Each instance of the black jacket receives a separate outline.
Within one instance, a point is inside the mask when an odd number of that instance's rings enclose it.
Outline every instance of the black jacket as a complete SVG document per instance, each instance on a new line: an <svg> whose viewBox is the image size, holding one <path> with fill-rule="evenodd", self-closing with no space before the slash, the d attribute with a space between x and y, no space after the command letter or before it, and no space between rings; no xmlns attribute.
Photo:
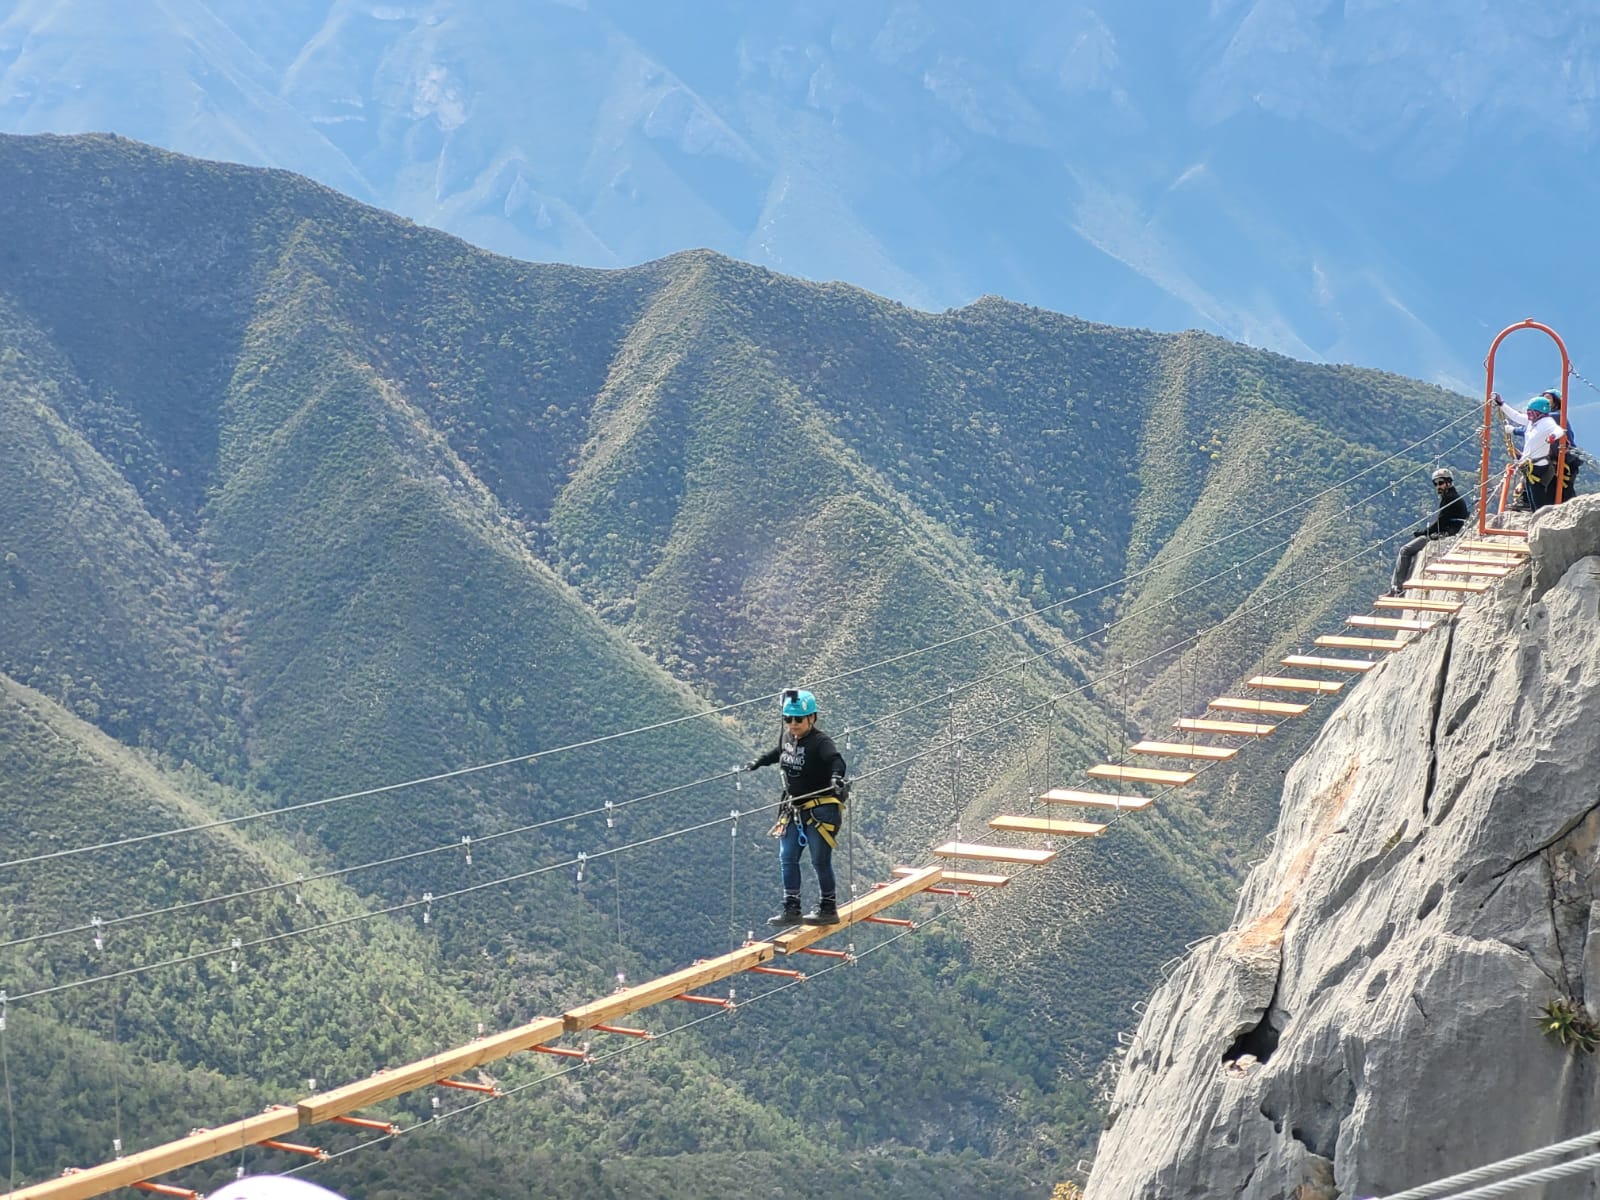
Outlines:
<svg viewBox="0 0 1600 1200"><path fill-rule="evenodd" d="M1414 536L1440 537L1457 535L1465 526L1470 516L1470 511L1464 498L1451 486L1438 496L1440 503L1431 523L1415 532Z"/></svg>
<svg viewBox="0 0 1600 1200"><path fill-rule="evenodd" d="M781 737L779 745L751 762L751 769L778 763L784 774L786 795L797 798L806 798L831 791L833 779L846 775L846 763L829 736L814 727L796 742L786 730Z"/></svg>

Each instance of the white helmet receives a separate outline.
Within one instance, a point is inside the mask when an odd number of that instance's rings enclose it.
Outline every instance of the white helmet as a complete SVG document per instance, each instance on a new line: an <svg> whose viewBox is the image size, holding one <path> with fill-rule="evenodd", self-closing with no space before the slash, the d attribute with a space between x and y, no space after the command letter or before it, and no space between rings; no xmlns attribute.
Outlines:
<svg viewBox="0 0 1600 1200"><path fill-rule="evenodd" d="M1441 481L1453 482L1453 476L1449 470L1441 467L1434 470L1431 477L1433 482L1437 483Z"/></svg>

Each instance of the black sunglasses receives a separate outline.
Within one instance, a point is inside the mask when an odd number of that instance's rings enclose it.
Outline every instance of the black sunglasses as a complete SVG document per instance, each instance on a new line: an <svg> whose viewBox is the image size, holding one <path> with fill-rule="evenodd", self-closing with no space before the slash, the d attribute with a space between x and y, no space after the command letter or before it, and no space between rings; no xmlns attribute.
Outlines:
<svg viewBox="0 0 1600 1200"><path fill-rule="evenodd" d="M799 716L784 716L783 720L785 724L799 723L807 719L810 714Z"/></svg>

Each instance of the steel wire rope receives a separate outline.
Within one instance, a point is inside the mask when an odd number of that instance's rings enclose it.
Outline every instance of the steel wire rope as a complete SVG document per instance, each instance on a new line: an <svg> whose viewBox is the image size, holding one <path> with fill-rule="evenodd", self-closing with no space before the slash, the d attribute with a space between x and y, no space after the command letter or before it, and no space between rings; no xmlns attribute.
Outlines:
<svg viewBox="0 0 1600 1200"><path fill-rule="evenodd" d="M1314 521L1293 534L1172 594L1136 605L1126 613L1057 647L1025 656L1012 663L981 676L952 685L945 694L911 704L849 727L847 733L857 733L914 711L946 700L950 691L961 692L1009 674L1023 667L1060 654L1063 650L1083 644L1123 624L1202 588L1273 552L1289 546L1309 529L1320 528ZM1331 524L1393 487L1400 481L1425 469L1415 468L1323 518L1321 524ZM1474 432L1445 448L1447 453L1477 436ZM1381 548L1389 539L1385 538L1370 549Z"/></svg>
<svg viewBox="0 0 1600 1200"><path fill-rule="evenodd" d="M458 840L346 867L330 869L220 895L197 899L117 917L100 918L97 923L77 925L0 941L0 951L44 940L191 910L208 905L261 895L305 884L396 864L463 848ZM722 780L741 773L736 769L611 803L609 810L605 806L562 815L483 835L472 835L473 848L487 843L584 818L605 815L614 810Z"/></svg>
<svg viewBox="0 0 1600 1200"><path fill-rule="evenodd" d="M3 1076L10 1147L9 1164L9 1190L14 1192L16 1188L16 1128L13 1092L9 1072L9 1062L7 1038L9 1021L7 1011L8 997L0 990L0 1072Z"/></svg>
<svg viewBox="0 0 1600 1200"><path fill-rule="evenodd" d="M429 903L429 899L416 899L260 938L237 946L217 947L118 971L21 993L11 999L20 1001L60 993L95 983L144 974L149 971L200 961L234 949L251 948L399 912ZM732 819L728 815L621 846L572 859L433 895L431 899L441 901L578 864L586 859L597 858L709 828ZM1121 669L1142 665L1192 642L1207 633L1256 613L1282 597L1308 586L1394 537L1393 532L1363 547L1358 554L1349 556L1254 606L1243 609L1138 660L1122 664ZM982 734L1007 727L1060 699L1079 694L1117 673L1113 670L995 722L979 727L976 732ZM863 773L856 778L863 779L912 763L944 748L936 746ZM760 812L779 806L775 803L749 811Z"/></svg>
<svg viewBox="0 0 1600 1200"><path fill-rule="evenodd" d="M1144 664L1196 640L1205 634L1261 611L1284 596L1308 586L1387 541L1394 535L1388 534L1365 547L1358 554L1344 559L1252 607L1247 607L1191 635L1131 663L1123 663L1121 670ZM231 947L220 947L126 969L121 972L98 976L19 994L15 999L29 999L77 988L97 981L121 978L211 957L224 952ZM250 942L248 946L265 945L304 933L312 933L379 916L388 915L427 903L426 899L406 902L273 935ZM434 896L440 900L516 881L551 870L579 864L580 858L517 873ZM584 857L598 857L711 827L731 818L724 817L639 841ZM942 748L934 747L861 774L858 778L867 778L921 759ZM985 733L1014 724L1019 720L1038 711L1044 705L1033 705L1009 717L979 728L978 733ZM1083 692L1113 675L1113 671L1048 698L1046 704ZM712 778L724 778L731 771Z"/></svg>
<svg viewBox="0 0 1600 1200"><path fill-rule="evenodd" d="M642 1049L649 1045L711 1021L727 1018L730 1010L723 1009L694 1018L650 1036L647 1040L628 1040L613 1049L589 1056L571 1066L549 1071L536 1078L462 1104L392 1133L385 1133L339 1151L325 1152L322 1157L286 1170L285 1175L301 1174L322 1164L403 1136L440 1125L444 1121L468 1115L490 1104L510 1099L522 1093L590 1067ZM849 959L836 961L806 973L804 978L778 984L738 1002L735 1011L816 980L838 969L850 966L904 938L938 922L964 903L977 903L976 897L964 901L958 896L953 903L915 926L886 936L876 944L859 952L852 952Z"/></svg>
<svg viewBox="0 0 1600 1200"><path fill-rule="evenodd" d="M1436 1200L1447 1195L1453 1189L1486 1182L1511 1171L1521 1171L1545 1161L1600 1145L1600 1129L1582 1135L1549 1145L1379 1198L1374 1200Z"/></svg>
<svg viewBox="0 0 1600 1200"><path fill-rule="evenodd" d="M1387 543L1396 535L1392 532L1363 546L1359 552L1338 561L1323 570L1251 607L1246 607L1196 632L1138 659L1123 664L1121 669L1143 665L1190 644L1206 634L1263 611L1270 604L1287 595L1310 586L1340 568L1369 554L1373 548ZM1042 701L976 730L980 734L1009 726L1053 702L1082 693L1116 675L1114 668L1078 686L1055 694ZM937 745L865 772L857 778L865 778L901 767L944 749L944 745Z"/></svg>
<svg viewBox="0 0 1600 1200"><path fill-rule="evenodd" d="M35 989L10 997L13 1002L38 998L73 990L89 985L142 975L149 972L208 959L230 951L247 950L380 917L386 916L575 866L601 858L697 832L730 821L730 816L722 816L711 820L602 850L440 893L430 893L423 898L404 901L378 909L361 912L235 944L208 949L68 982ZM748 812L762 812L778 807L775 803Z"/></svg>
<svg viewBox="0 0 1600 1200"><path fill-rule="evenodd" d="M1200 631L1192 637L1198 637L1204 633L1241 618L1281 600L1291 593L1309 585L1342 566L1363 556L1372 545L1382 545L1393 537L1392 533L1372 543L1357 554L1346 558L1296 584L1284 589L1265 600L1254 609L1244 609L1239 613L1233 614L1205 630ZM486 1098L433 1118L434 1122L458 1115L462 1115L494 1100L504 1098L582 1068L586 1063L542 1076L538 1079L505 1091L496 1096ZM927 920L916 926L887 937L881 942L852 957L858 959L885 947L901 938L939 921L963 907L963 899L957 896L955 903L943 909ZM740 1003L748 1004L785 990L829 972L845 963L837 963L817 971L809 973L806 980L798 980L775 987L748 999ZM726 1014L719 1012L692 1020L656 1036L651 1040L656 1040ZM1509 1193L1491 1189L1484 1189L1456 1197L1451 1197L1450 1200L1489 1200L1493 1197ZM395 1135L383 1135L383 1136L336 1153L330 1153L324 1161L333 1159L380 1142L388 1140ZM1423 1200L1423 1196L1432 1196L1438 1194L1430 1190L1426 1191L1419 1190L1414 1193L1404 1193L1387 1198L1387 1200ZM1104 828L1109 828L1131 814L1133 810L1118 808L1111 817L1104 822ZM857 778L865 778L903 763L923 756L931 750L893 764L864 773ZM591 1062L613 1057L635 1048L635 1045L624 1045L604 1055L589 1059ZM1122 664L1121 670L1125 673L1129 666L1141 665L1167 651L1159 651L1154 655L1129 663ZM1014 722L1021 713L1003 721L981 728L978 732L982 733ZM1199 766L1195 773L1196 777L1206 774L1214 767L1220 766L1220 763L1206 763ZM1549 1147L1543 1152L1535 1152L1522 1158L1533 1161L1538 1161L1540 1157L1550 1156L1551 1151ZM565 863L553 864L530 873L540 873L566 866L571 866L575 860ZM1580 1145L1590 1145L1600 1134L1596 1134L1582 1139L1573 1139L1573 1143ZM1157 797L1176 791L1176 787L1168 786L1160 789L1155 793ZM723 818L682 832L690 832L720 823ZM293 1174L317 1164L311 1163L287 1172ZM1457 1177L1450 1181L1442 1181L1456 1183L1467 1182L1466 1177ZM636 845L642 845L662 839L658 837L642 841ZM760 809L748 810L754 813L778 806L773 804ZM1079 843L1073 843L1066 847L1061 853L1069 852ZM1540 1182L1545 1180L1529 1176L1525 1182ZM1506 1164L1498 1164L1498 1173L1510 1168ZM1049 698L1046 704L1053 705L1060 696ZM1030 868L1025 866L1012 877L1027 872ZM1574 1166L1574 1164L1563 1164L1563 1168L1554 1168L1551 1170L1560 1170ZM19 998L30 998L41 993L29 993ZM969 897L966 903L977 903L977 897ZM1069 695L1084 689L1080 688L1060 695ZM1600 1155L1592 1156L1596 1163L1600 1163ZM1584 1159L1577 1162L1587 1165L1590 1160ZM1563 1176L1550 1174L1547 1178L1558 1178ZM1185 644L1193 638L1174 644L1179 645ZM1034 706L1026 711L1037 711L1038 706ZM478 886L488 885L477 885L471 889L462 889L462 891L473 890ZM413 1128L426 1128L428 1123ZM461 893L449 893L444 898ZM618 847L617 851L631 847ZM1572 1174L1571 1170L1566 1170L1565 1174ZM413 906L414 902L401 907ZM1508 1160L1513 1164L1519 1160ZM0 1032L3 1032L3 1025L0 1025ZM297 931L298 932L310 932L313 930ZM1113 669L1107 676L1115 673ZM411 1131L401 1129L402 1133ZM266 940L279 940L275 938ZM601 853L612 853L608 851Z"/></svg>
<svg viewBox="0 0 1600 1200"><path fill-rule="evenodd" d="M774 693L768 692L625 730L619 730L549 748L406 780L190 825L0 861L1 870L220 828L357 799L368 798L542 759L739 710L769 700ZM813 687L832 683L954 645L1103 593L1155 571L1159 564L1153 564L1074 596L923 646L811 681ZM1312 503L1399 458L1478 413L1475 401L1473 408L1390 455L1340 481L1207 543L1168 559L1163 565L1178 564Z"/></svg>

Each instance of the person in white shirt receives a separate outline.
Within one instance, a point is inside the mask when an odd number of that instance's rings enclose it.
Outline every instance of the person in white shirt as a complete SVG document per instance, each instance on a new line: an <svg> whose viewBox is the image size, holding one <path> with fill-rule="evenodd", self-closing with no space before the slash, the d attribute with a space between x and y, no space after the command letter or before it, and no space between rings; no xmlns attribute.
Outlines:
<svg viewBox="0 0 1600 1200"><path fill-rule="evenodd" d="M1506 421L1523 432L1522 451L1515 467L1526 479L1525 489L1530 508L1534 510L1554 503L1556 481L1558 477L1557 459L1564 430L1553 414L1553 407L1549 393L1532 398L1525 411L1506 405L1497 392L1491 398Z"/></svg>

